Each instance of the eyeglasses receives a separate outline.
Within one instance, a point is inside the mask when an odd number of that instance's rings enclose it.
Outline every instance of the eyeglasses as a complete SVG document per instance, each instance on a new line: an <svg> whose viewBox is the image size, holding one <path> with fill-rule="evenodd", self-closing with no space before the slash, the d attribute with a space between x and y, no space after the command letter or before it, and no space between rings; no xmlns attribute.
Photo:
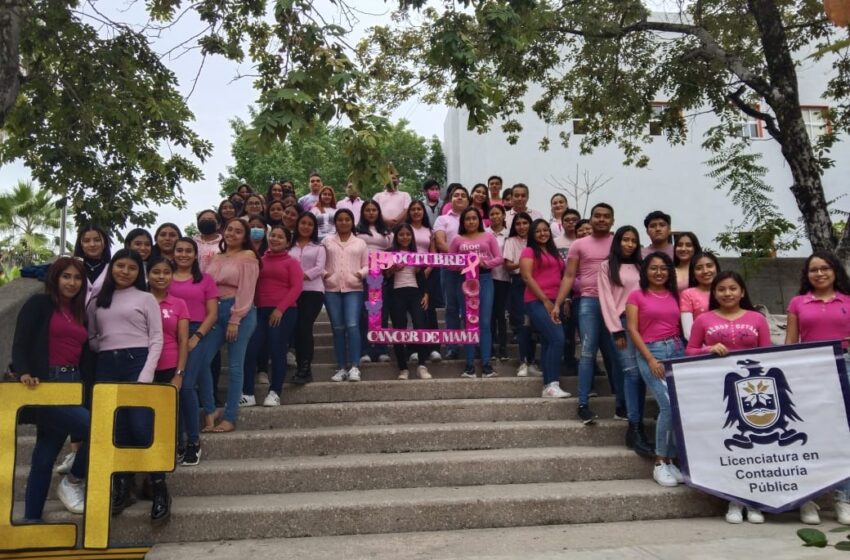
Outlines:
<svg viewBox="0 0 850 560"><path fill-rule="evenodd" d="M832 271L832 268L828 266L823 266L821 267L808 269L808 274L814 275L821 274L827 274Z"/></svg>

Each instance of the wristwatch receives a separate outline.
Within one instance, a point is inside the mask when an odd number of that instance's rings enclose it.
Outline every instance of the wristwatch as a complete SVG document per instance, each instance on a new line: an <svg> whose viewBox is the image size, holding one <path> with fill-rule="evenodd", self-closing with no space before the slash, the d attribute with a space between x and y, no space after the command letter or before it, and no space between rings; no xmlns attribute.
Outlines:
<svg viewBox="0 0 850 560"><path fill-rule="evenodd" d="M175 374L175 376L181 376L181 378L184 374L184 370L182 369L176 369Z"/></svg>

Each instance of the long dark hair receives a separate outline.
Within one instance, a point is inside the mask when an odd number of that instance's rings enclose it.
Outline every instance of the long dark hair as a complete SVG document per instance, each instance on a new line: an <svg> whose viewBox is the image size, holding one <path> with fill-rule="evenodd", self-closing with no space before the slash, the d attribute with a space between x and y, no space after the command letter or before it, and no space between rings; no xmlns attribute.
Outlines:
<svg viewBox="0 0 850 560"><path fill-rule="evenodd" d="M721 272L721 268L719 260L715 254L709 251L701 251L703 252L696 253L692 258L689 265L689 287L697 287L699 284L695 276L695 269L699 260L706 257L714 263L717 275Z"/></svg>
<svg viewBox="0 0 850 560"><path fill-rule="evenodd" d="M147 274L149 275L151 270L157 265L164 263L171 269L172 273L176 270L176 266L173 261L162 256L158 256L149 258ZM150 291L150 285L147 286L148 291Z"/></svg>
<svg viewBox="0 0 850 560"><path fill-rule="evenodd" d="M430 219L424 202L420 200L413 200L409 206L406 214L405 223L412 225L412 221L410 217L410 209L415 206L418 206L422 208L423 212L422 226L428 228L429 230L433 227L430 223Z"/></svg>
<svg viewBox="0 0 850 560"><path fill-rule="evenodd" d="M612 284L619 287L623 287L620 272L621 265L630 264L635 266L636 270L641 271L641 249L639 232L634 226L626 225L619 228L613 237L610 252L608 258L609 274ZM622 252L621 242L625 234L631 232L636 236L636 247L631 256L625 257Z"/></svg>
<svg viewBox="0 0 850 560"><path fill-rule="evenodd" d="M727 279L731 279L738 284L744 294L739 305L742 309L753 311L755 310L749 296L749 292L746 287L745 281L741 275L735 271L727 270L718 273L713 281L710 289L709 302L709 310L713 310L721 307L715 296L715 290L720 282Z"/></svg>
<svg viewBox="0 0 850 560"><path fill-rule="evenodd" d="M527 247L531 248L534 254L536 262L542 262L543 253L547 253L555 258L562 274L565 266L563 259L561 258L555 245L548 221L543 219L537 219L532 222L529 231ZM539 224L544 224L549 229L550 235L546 243L542 246L538 243L535 237L535 232Z"/></svg>
<svg viewBox="0 0 850 560"><path fill-rule="evenodd" d="M69 268L72 268L81 275L82 282L79 291L69 300L69 307L72 315L80 324L85 324L86 312L85 314L86 286L86 272L83 264L79 259L68 256L61 256L49 267L45 280L45 290L56 308L60 308L61 304L61 297L59 287L59 279L63 272Z"/></svg>
<svg viewBox="0 0 850 560"><path fill-rule="evenodd" d="M485 191L485 199L482 205L481 209L484 214L483 218L489 218L490 202L490 196L488 186L482 183L478 183L470 189L469 196L470 206L474 205L473 204L473 194L476 189L480 187L483 187Z"/></svg>
<svg viewBox="0 0 850 560"><path fill-rule="evenodd" d="M310 240L311 243L319 244L318 233L318 224L316 216L310 212L304 212L296 219L295 234L295 240L299 239L300 235L298 231L300 222L305 218L311 220L313 228ZM341 209L336 212L341 212L346 209ZM353 213L352 215L352 223L353 221Z"/></svg>
<svg viewBox="0 0 850 560"><path fill-rule="evenodd" d="M113 266L116 261L129 258L137 264L138 268L138 273L133 285L133 287L141 291L146 291L146 284L144 270L144 265L141 256L135 251L128 249L120 249L111 258L103 285L96 299L96 307L108 309L111 305L113 297L116 287L112 272ZM155 259L152 254L151 260Z"/></svg>
<svg viewBox="0 0 850 560"><path fill-rule="evenodd" d="M393 237L390 251L397 252L402 250L398 243L398 235L400 231L405 230L409 231L411 238L410 248L405 251L416 253L417 251L415 234L411 225L407 223L398 223L393 231Z"/></svg>
<svg viewBox="0 0 850 560"><path fill-rule="evenodd" d="M153 238L149 232L145 229L141 228L135 228L129 232L126 236L124 240L124 248L130 248L132 241L139 237L147 237L148 240L151 246L152 251L154 243Z"/></svg>
<svg viewBox="0 0 850 560"><path fill-rule="evenodd" d="M268 233L270 233L277 228L283 232L288 244L288 252L292 247L295 240L295 233L287 228L281 224L274 224L269 227Z"/></svg>
<svg viewBox="0 0 850 560"><path fill-rule="evenodd" d="M511 222L511 226L510 228L508 238L518 236L515 226L517 219L525 219L529 224L529 238L531 231L531 224L533 220L530 215L526 212L517 212L514 216Z"/></svg>
<svg viewBox="0 0 850 560"><path fill-rule="evenodd" d="M250 237L250 226L246 221L239 217L234 217L226 222L224 228L225 230L231 223L239 221L244 231L244 235L242 245L242 249L251 251L259 261L259 258L254 250ZM226 253L227 246L224 237L223 235L219 243L219 248L221 253Z"/></svg>
<svg viewBox="0 0 850 560"><path fill-rule="evenodd" d="M382 212L379 204L372 199L368 199L362 206L360 219L356 226L355 231L356 234L372 235L369 224L365 221L365 213L364 211L368 205L372 205L376 207L378 212L376 221L373 225L379 235L388 235L389 231L383 219Z"/></svg>
<svg viewBox="0 0 850 560"><path fill-rule="evenodd" d="M264 213L266 204L262 197L259 195L254 193L250 193L248 197L245 198L241 209L239 213L240 217L248 215L247 204L250 199L255 198L260 201L261 205L260 213Z"/></svg>
<svg viewBox="0 0 850 560"><path fill-rule="evenodd" d="M698 254L703 253L702 248L700 243L697 237L694 233L687 231L683 231L685 232L680 232L674 235L674 266L679 266L680 262L679 258L675 255L675 247L678 243L681 238L686 237L690 238L694 248L694 256L691 260Z"/></svg>
<svg viewBox="0 0 850 560"><path fill-rule="evenodd" d="M85 224L79 228L74 248L74 257L86 258L82 248L82 239L84 234L91 231L95 231L101 236L103 243L103 252L101 256L101 262L109 262L111 258L111 249L112 241L105 229L98 225L92 224Z"/></svg>
<svg viewBox="0 0 850 560"><path fill-rule="evenodd" d="M222 207L227 203L233 207L234 211L234 217L238 216L240 209L236 207L236 206L230 198L222 200L218 207L217 211L218 219L218 223L221 224L225 222L225 218L221 214Z"/></svg>
<svg viewBox="0 0 850 560"><path fill-rule="evenodd" d="M178 243L187 243L191 245L194 251L195 257L192 264L191 271L194 285L201 282L203 278L199 263L199 249L196 241L190 237L185 236L179 238L175 243L175 250Z"/></svg>
<svg viewBox="0 0 850 560"><path fill-rule="evenodd" d="M276 223L282 223L282 217L280 222L275 222L271 217L270 213L272 206L279 205L282 211L285 211L285 208L281 200L273 200L267 205L265 213L266 220L268 224L272 225Z"/></svg>
<svg viewBox="0 0 850 560"><path fill-rule="evenodd" d="M652 260L656 258L662 260L668 271L668 278L665 287L678 301L677 281L672 259L666 252L656 251L646 256L641 264L640 273L640 289L645 292L649 289L648 272L648 267Z"/></svg>
<svg viewBox="0 0 850 560"><path fill-rule="evenodd" d="M483 219L477 208L470 205L462 211L459 217L459 222L458 235L465 236L467 233L464 222L465 222L465 217L469 212L474 211L478 219L478 225L477 232L484 232Z"/></svg>
<svg viewBox="0 0 850 560"><path fill-rule="evenodd" d="M808 257L805 262L802 270L800 288L798 294L803 295L814 290L808 278L808 270L812 259L819 258L825 261L832 269L835 275L834 290L845 295L850 295L850 280L846 271L841 263L833 253L826 251L818 250Z"/></svg>
<svg viewBox="0 0 850 560"><path fill-rule="evenodd" d="M158 237L159 233L164 229L169 228L174 229L177 233L178 240L182 236L182 232L179 226L173 223L167 222L160 225L155 231L154 236L154 240ZM154 244L152 247L150 258L161 256L161 251L158 246L158 244Z"/></svg>

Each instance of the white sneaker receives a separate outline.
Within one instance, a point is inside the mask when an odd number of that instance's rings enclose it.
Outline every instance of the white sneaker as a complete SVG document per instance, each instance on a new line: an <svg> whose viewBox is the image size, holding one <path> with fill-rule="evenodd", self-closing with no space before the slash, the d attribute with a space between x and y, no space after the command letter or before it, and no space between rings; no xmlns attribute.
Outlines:
<svg viewBox="0 0 850 560"><path fill-rule="evenodd" d="M668 463L668 469L671 474L676 480L678 484L684 484L684 477L681 472L679 468L673 463Z"/></svg>
<svg viewBox="0 0 850 560"><path fill-rule="evenodd" d="M749 523L756 524L761 524L765 522L765 518L760 510L748 507L746 508L747 520Z"/></svg>
<svg viewBox="0 0 850 560"><path fill-rule="evenodd" d="M542 371L536 364L532 363L528 365L528 372L531 376L535 376L539 377L543 375Z"/></svg>
<svg viewBox="0 0 850 560"><path fill-rule="evenodd" d="M441 354L437 351L432 351L429 356L430 361L434 362L438 362L442 360L442 358Z"/></svg>
<svg viewBox="0 0 850 560"><path fill-rule="evenodd" d="M80 514L84 513L85 499L85 486L82 482L75 484L70 482L67 476L61 480L57 489L57 496L68 511L75 514Z"/></svg>
<svg viewBox="0 0 850 560"><path fill-rule="evenodd" d="M571 394L561 389L558 382L553 382L547 385L546 385L542 392L542 398L567 398L571 396Z"/></svg>
<svg viewBox="0 0 850 560"><path fill-rule="evenodd" d="M348 378L348 372L344 369L340 369L331 377L331 381L338 382L346 381Z"/></svg>
<svg viewBox="0 0 850 560"><path fill-rule="evenodd" d="M296 357L294 353L292 352L288 352L286 357L287 361L287 366L290 367L296 367L297 365Z"/></svg>
<svg viewBox="0 0 850 560"><path fill-rule="evenodd" d="M660 485L666 487L674 487L679 484L669 469L669 465L665 463L661 463L656 465L655 466L653 472L653 479Z"/></svg>
<svg viewBox="0 0 850 560"><path fill-rule="evenodd" d="M405 369L404 369L399 372L398 379L401 380L408 380L409 378L409 370Z"/></svg>
<svg viewBox="0 0 850 560"><path fill-rule="evenodd" d="M254 395L249 395L243 394L240 399L238 403L238 407L251 407L256 406L256 400Z"/></svg>
<svg viewBox="0 0 850 560"><path fill-rule="evenodd" d="M850 525L850 503L841 501L836 501L834 505L837 521L839 523L843 525Z"/></svg>
<svg viewBox="0 0 850 560"><path fill-rule="evenodd" d="M361 375L360 371L356 366L352 366L348 372L348 381L355 382L359 382L361 379Z"/></svg>
<svg viewBox="0 0 850 560"><path fill-rule="evenodd" d="M360 364L362 364L371 363L372 361L371 357L368 354L366 355L361 356L360 360Z"/></svg>
<svg viewBox="0 0 850 560"><path fill-rule="evenodd" d="M726 522L733 524L741 524L743 521L743 509L742 505L733 502L729 502L727 513L725 514L725 518Z"/></svg>
<svg viewBox="0 0 850 560"><path fill-rule="evenodd" d="M820 509L818 505L812 501L806 501L800 508L800 519L802 523L813 525L821 524L821 522L818 511Z"/></svg>
<svg viewBox="0 0 850 560"><path fill-rule="evenodd" d="M417 373L420 379L432 379L432 376L425 365L421 365L417 367Z"/></svg>
<svg viewBox="0 0 850 560"><path fill-rule="evenodd" d="M55 469L58 474L68 474L70 471L74 462L76 456L76 452L70 451L64 458L61 464Z"/></svg>
<svg viewBox="0 0 850 560"><path fill-rule="evenodd" d="M413 352L409 357L409 361L416 362L418 363L418 352Z"/></svg>
<svg viewBox="0 0 850 560"><path fill-rule="evenodd" d="M381 354L378 358L378 362L384 363L392 361L389 355L385 354Z"/></svg>
<svg viewBox="0 0 850 560"><path fill-rule="evenodd" d="M524 363L522 363L519 367L517 371L517 377L527 377L529 374L529 369L528 364Z"/></svg>
<svg viewBox="0 0 850 560"><path fill-rule="evenodd" d="M272 407L279 406L281 403L279 395L274 391L270 390L268 394L264 400L263 405L265 407Z"/></svg>

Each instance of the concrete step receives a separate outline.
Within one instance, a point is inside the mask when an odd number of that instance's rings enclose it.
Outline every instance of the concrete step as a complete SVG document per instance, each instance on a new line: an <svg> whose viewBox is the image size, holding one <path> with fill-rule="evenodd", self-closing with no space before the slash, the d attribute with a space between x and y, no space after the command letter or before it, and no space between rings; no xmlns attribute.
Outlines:
<svg viewBox="0 0 850 560"><path fill-rule="evenodd" d="M154 530L149 523L150 503L136 503L112 521L111 545L154 542L211 541L276 537L291 537L448 530L503 527L696 517L719 515L725 503L686 487L662 488L650 480L610 480L602 481L368 490L361 491L230 496L187 497L174 500L171 521L165 526ZM80 521L80 517L57 510L58 504L52 502L48 522Z"/></svg>
<svg viewBox="0 0 850 560"><path fill-rule="evenodd" d="M181 467L168 477L168 484L173 496L248 495L307 492L332 492L375 489L534 483L646 478L652 469L651 463L623 447L585 447L577 446L528 449L510 449L434 452L266 458L249 460L203 460L197 467ZM23 499L26 473L21 471L16 478L16 499ZM56 476L53 485L59 484Z"/></svg>
<svg viewBox="0 0 850 560"><path fill-rule="evenodd" d="M365 426L344 426L306 429L237 431L221 434L203 434L204 456L209 459L222 459L381 453L517 448L536 448L557 445L588 446L622 445L627 425L624 421L600 420L594 425L586 426L576 419L506 422L475 422L440 424L427 423L419 424ZM23 436L18 439L16 459L18 464L27 464L31 456L34 436Z"/></svg>

